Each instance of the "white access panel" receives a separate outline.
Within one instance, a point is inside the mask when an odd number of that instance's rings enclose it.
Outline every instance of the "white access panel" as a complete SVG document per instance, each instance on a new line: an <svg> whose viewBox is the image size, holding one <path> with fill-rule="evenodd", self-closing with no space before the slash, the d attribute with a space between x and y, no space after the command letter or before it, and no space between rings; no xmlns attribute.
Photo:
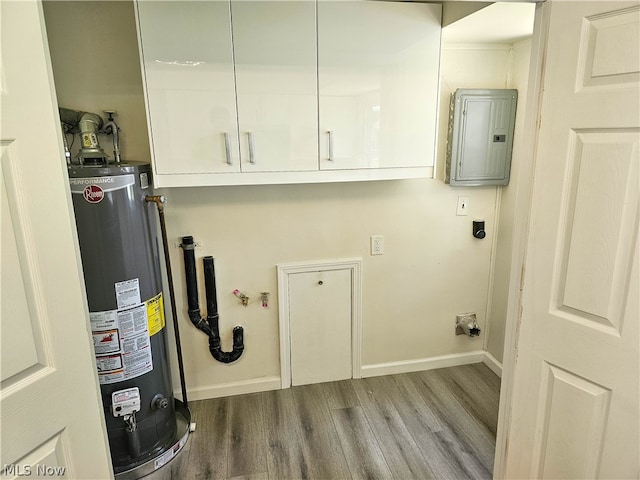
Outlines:
<svg viewBox="0 0 640 480"><path fill-rule="evenodd" d="M291 385L301 385L347 379L352 377L352 269L345 268L338 270L328 270L293 274L289 275L289 308L291 352Z"/></svg>
<svg viewBox="0 0 640 480"><path fill-rule="evenodd" d="M458 89L451 98L446 164L445 181L453 186L507 185L509 181L517 98L517 90L509 89Z"/></svg>

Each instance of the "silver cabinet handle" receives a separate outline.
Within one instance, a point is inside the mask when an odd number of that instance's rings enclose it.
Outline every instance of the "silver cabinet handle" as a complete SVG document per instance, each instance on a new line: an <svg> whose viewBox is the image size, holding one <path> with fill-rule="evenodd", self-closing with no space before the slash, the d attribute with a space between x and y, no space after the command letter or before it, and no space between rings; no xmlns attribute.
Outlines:
<svg viewBox="0 0 640 480"><path fill-rule="evenodd" d="M226 158L226 162L228 165L232 165L231 153L230 148L230 140L229 133L226 132L222 135L224 135L225 150Z"/></svg>
<svg viewBox="0 0 640 480"><path fill-rule="evenodd" d="M248 139L249 153L249 163L251 164L255 164L255 153L254 136L253 132L247 132Z"/></svg>
<svg viewBox="0 0 640 480"><path fill-rule="evenodd" d="M333 152L333 131L327 131L328 137L328 161L334 161Z"/></svg>

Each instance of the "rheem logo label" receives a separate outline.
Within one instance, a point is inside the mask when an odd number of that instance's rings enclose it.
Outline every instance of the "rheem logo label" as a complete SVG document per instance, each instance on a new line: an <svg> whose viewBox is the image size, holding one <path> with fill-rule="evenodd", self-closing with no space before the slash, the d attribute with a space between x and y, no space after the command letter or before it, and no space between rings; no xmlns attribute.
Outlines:
<svg viewBox="0 0 640 480"><path fill-rule="evenodd" d="M104 196L104 192L102 188L97 185L87 185L83 191L83 196L86 201L90 203L98 203L103 200Z"/></svg>

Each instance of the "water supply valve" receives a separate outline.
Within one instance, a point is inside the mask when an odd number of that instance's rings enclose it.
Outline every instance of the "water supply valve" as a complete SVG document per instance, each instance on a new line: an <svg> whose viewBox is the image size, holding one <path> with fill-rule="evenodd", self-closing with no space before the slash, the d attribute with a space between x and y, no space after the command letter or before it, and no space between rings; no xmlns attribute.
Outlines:
<svg viewBox="0 0 640 480"><path fill-rule="evenodd" d="M121 154L119 144L119 133L120 129L112 117L118 113L114 110L105 110L104 113L108 115L108 120L105 124L102 131L108 135L110 134L113 136L114 158L115 162L119 164L121 161Z"/></svg>
<svg viewBox="0 0 640 480"><path fill-rule="evenodd" d="M260 293L261 297L261 306L264 308L268 308L269 304L269 298L270 292L269 292L264 291Z"/></svg>
<svg viewBox="0 0 640 480"><path fill-rule="evenodd" d="M249 302L249 297L237 289L236 288L233 292L233 294L241 300L243 306L247 306Z"/></svg>

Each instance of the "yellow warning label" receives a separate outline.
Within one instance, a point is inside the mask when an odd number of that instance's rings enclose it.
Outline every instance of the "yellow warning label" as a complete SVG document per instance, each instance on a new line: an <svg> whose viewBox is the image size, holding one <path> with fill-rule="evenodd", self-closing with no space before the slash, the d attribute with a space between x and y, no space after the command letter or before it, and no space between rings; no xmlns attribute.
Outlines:
<svg viewBox="0 0 640 480"><path fill-rule="evenodd" d="M82 139L83 147L88 148L93 148L97 147L97 138L95 134L93 133L83 133L82 135Z"/></svg>
<svg viewBox="0 0 640 480"><path fill-rule="evenodd" d="M145 302L147 311L148 323L148 330L149 336L153 336L165 327L165 321L163 299L162 293L159 294Z"/></svg>

